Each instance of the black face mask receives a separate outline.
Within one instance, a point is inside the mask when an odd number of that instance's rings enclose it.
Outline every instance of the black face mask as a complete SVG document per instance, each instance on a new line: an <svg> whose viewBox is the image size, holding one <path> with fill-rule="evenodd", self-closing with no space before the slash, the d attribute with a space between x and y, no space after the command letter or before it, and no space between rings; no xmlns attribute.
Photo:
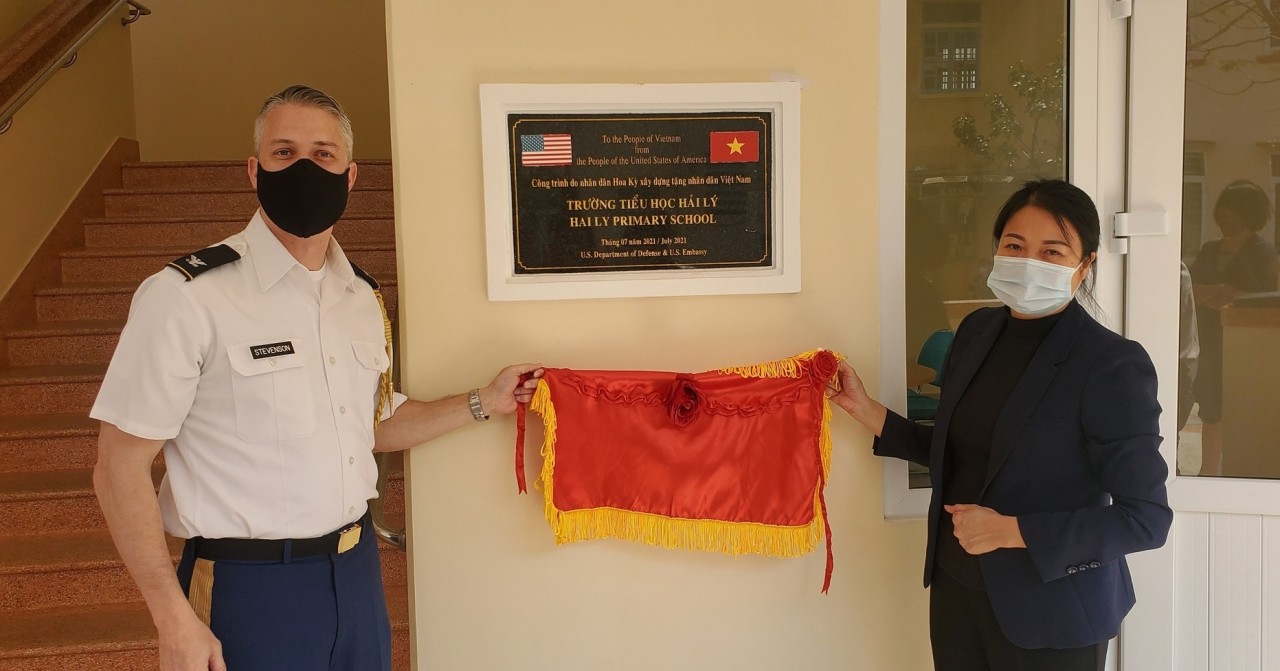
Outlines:
<svg viewBox="0 0 1280 671"><path fill-rule="evenodd" d="M271 221L285 231L297 237L308 238L331 228L344 212L348 196L348 176L350 168L339 174L331 173L309 159L299 159L286 168L275 172L264 170L260 162L257 171L257 193L260 205Z"/></svg>

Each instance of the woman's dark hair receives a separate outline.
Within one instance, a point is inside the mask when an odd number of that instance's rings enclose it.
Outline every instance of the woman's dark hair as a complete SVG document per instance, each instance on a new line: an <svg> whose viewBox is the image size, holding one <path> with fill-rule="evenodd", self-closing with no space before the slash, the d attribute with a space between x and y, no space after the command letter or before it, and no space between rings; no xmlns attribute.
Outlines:
<svg viewBox="0 0 1280 671"><path fill-rule="evenodd" d="M1229 184L1220 194L1214 206L1214 215L1217 219L1222 211L1229 211L1236 214L1242 226L1251 231L1256 232L1264 228L1272 213L1271 204L1264 190L1254 183L1246 180L1238 180Z"/></svg>
<svg viewBox="0 0 1280 671"><path fill-rule="evenodd" d="M1068 227L1075 232L1082 245L1082 260L1098 250L1100 242L1100 227L1098 211L1093 201L1084 191L1066 181L1055 179L1028 181L1006 200L995 220L992 237L993 243L997 247L1009 220L1015 213L1028 206L1034 206L1050 214L1055 220L1064 237L1069 237ZM1092 285L1096 277L1097 265L1096 260L1090 267L1089 276L1081 289L1092 300Z"/></svg>

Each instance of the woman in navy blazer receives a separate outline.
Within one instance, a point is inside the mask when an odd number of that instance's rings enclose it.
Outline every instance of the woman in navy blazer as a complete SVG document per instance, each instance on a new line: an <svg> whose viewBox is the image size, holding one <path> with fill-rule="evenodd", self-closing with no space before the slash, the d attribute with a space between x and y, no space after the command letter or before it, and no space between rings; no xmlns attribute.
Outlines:
<svg viewBox="0 0 1280 671"><path fill-rule="evenodd" d="M875 434L874 454L906 459L929 467L932 485L924 581L930 592L930 629L936 670L1102 670L1107 644L1136 600L1124 555L1163 546L1172 520L1165 489L1167 466L1160 453L1155 369L1143 348L1101 326L1073 298L1094 268L1099 238L1098 214L1092 201L1079 189L1058 179L1026 183L1003 207L992 231L997 253L988 284L1007 307L976 310L960 324L942 375L945 383L933 426L912 423L869 397L855 371L845 364L832 400Z"/></svg>

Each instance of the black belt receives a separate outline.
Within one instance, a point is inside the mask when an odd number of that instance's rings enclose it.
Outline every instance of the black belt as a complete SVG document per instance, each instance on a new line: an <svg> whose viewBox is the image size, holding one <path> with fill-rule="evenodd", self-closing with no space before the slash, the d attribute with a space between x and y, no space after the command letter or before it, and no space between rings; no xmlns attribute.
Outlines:
<svg viewBox="0 0 1280 671"><path fill-rule="evenodd" d="M200 537L191 538L187 542L194 546L193 551L195 557L210 560L285 561L287 547L291 558L296 558L344 553L355 547L363 534L373 533L369 515L367 511L360 520L323 536L303 539L244 539L226 538L212 539Z"/></svg>

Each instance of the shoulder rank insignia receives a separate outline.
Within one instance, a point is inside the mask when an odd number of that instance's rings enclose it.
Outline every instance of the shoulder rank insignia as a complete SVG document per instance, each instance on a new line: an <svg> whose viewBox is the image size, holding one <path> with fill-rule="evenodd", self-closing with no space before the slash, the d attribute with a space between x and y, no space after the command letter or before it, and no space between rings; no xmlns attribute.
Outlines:
<svg viewBox="0 0 1280 671"><path fill-rule="evenodd" d="M215 245L171 261L167 265L179 271L186 277L186 281L190 281L200 274L217 267L239 260L241 256L235 249L225 244Z"/></svg>
<svg viewBox="0 0 1280 671"><path fill-rule="evenodd" d="M374 291L379 291L379 283L370 275L353 262L350 262L351 267L356 276L368 283Z"/></svg>

